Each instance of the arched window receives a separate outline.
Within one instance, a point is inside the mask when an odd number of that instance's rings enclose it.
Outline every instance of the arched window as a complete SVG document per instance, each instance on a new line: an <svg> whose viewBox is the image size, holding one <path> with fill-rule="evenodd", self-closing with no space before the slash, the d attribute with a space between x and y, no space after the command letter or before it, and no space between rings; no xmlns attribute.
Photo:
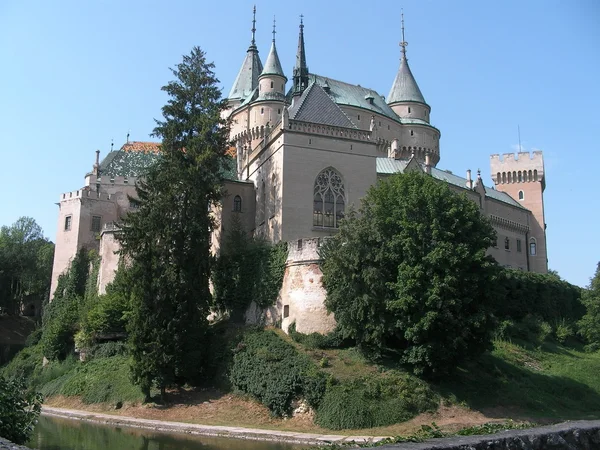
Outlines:
<svg viewBox="0 0 600 450"><path fill-rule="evenodd" d="M518 199L520 200L524 200L524 193L521 189L518 193Z"/></svg>
<svg viewBox="0 0 600 450"><path fill-rule="evenodd" d="M533 171L534 177L533 179L536 183L538 180L538 173L536 169Z"/></svg>
<svg viewBox="0 0 600 450"><path fill-rule="evenodd" d="M234 198L233 203L233 211L236 212L241 212L242 210L242 200L240 196L238 195L237 194Z"/></svg>
<svg viewBox="0 0 600 450"><path fill-rule="evenodd" d="M506 172L503 172L502 175L502 182L504 185L507 181L506 180Z"/></svg>
<svg viewBox="0 0 600 450"><path fill-rule="evenodd" d="M501 179L501 174L499 171L497 174L496 180L497 178L497 184L500 184L502 180Z"/></svg>
<svg viewBox="0 0 600 450"><path fill-rule="evenodd" d="M508 183L512 183L512 173L510 172L508 172Z"/></svg>
<svg viewBox="0 0 600 450"><path fill-rule="evenodd" d="M314 189L313 212L313 225L318 226L334 228L338 228L340 220L344 217L345 203L345 192L342 179L338 172L331 168L327 168L318 175L315 181Z"/></svg>
<svg viewBox="0 0 600 450"><path fill-rule="evenodd" d="M518 182L523 182L522 176L522 172L520 171L518 171Z"/></svg>
<svg viewBox="0 0 600 450"><path fill-rule="evenodd" d="M510 250L510 239L507 237L506 237L504 242L505 250Z"/></svg>
<svg viewBox="0 0 600 450"><path fill-rule="evenodd" d="M532 170L529 170L528 173L528 180L526 180L530 182L533 181Z"/></svg>
<svg viewBox="0 0 600 450"><path fill-rule="evenodd" d="M532 238L531 237L529 247L530 245L530 254L531 256L535 256L537 253L537 247L535 238Z"/></svg>

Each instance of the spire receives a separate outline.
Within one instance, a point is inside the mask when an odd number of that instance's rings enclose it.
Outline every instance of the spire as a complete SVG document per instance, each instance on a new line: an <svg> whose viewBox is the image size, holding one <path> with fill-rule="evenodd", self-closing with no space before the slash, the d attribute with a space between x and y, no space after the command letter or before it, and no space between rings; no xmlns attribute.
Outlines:
<svg viewBox="0 0 600 450"><path fill-rule="evenodd" d="M273 22L273 30L272 32L273 36L271 48L267 58L265 64L264 68L260 76L271 75L276 75L287 79L284 74L276 48L275 40L276 28L276 22L274 17Z"/></svg>
<svg viewBox="0 0 600 450"><path fill-rule="evenodd" d="M303 20L303 14L300 17L300 28L296 60L296 64L293 71L294 83L294 95L301 94L308 85L308 68L306 62L303 29L304 29Z"/></svg>
<svg viewBox="0 0 600 450"><path fill-rule="evenodd" d="M402 40L399 45L402 49L401 61L399 70L395 78L394 82L387 99L388 104L399 102L411 101L426 104L425 100L411 72L406 55L406 48L408 44L405 40L404 18L402 13L401 20Z"/></svg>
<svg viewBox="0 0 600 450"><path fill-rule="evenodd" d="M256 8L254 5L253 12L251 43L249 47L245 58L228 96L228 100L238 99L243 100L251 94L258 85L258 78L263 69L262 63L259 56L255 41L256 23Z"/></svg>

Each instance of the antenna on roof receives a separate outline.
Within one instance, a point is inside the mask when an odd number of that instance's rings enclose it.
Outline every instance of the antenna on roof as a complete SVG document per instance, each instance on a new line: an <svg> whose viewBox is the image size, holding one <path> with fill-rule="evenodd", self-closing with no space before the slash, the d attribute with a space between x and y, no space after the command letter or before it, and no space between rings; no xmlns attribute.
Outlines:
<svg viewBox="0 0 600 450"><path fill-rule="evenodd" d="M127 134L126 141L128 143L129 143L130 131L129 129Z"/></svg>
<svg viewBox="0 0 600 450"><path fill-rule="evenodd" d="M405 40L405 33L404 20L403 9L401 9L401 24L402 40L399 45L402 47L402 54L405 59L406 57L406 47L408 44Z"/></svg>
<svg viewBox="0 0 600 450"><path fill-rule="evenodd" d="M521 141L520 131L520 127L518 124L518 152L522 152Z"/></svg>
<svg viewBox="0 0 600 450"><path fill-rule="evenodd" d="M114 141L115 140L111 138L111 152L113 151Z"/></svg>

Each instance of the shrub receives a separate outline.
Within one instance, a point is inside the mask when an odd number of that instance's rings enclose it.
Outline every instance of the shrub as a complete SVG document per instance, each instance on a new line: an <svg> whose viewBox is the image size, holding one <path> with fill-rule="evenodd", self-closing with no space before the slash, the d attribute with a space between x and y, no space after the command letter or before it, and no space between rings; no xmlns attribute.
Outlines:
<svg viewBox="0 0 600 450"><path fill-rule="evenodd" d="M293 346L283 340L274 332L270 330L252 330L245 333L235 351L230 376L230 381L235 389L253 396L270 409L272 414L276 416L286 416L290 411L292 399L304 397L312 408L317 408L326 389L326 378L306 356L299 354Z"/></svg>
<svg viewBox="0 0 600 450"><path fill-rule="evenodd" d="M349 346L352 342L348 339L344 339L340 332L337 329L325 335L315 332L308 334L304 334L296 331L295 322L289 326L288 331L289 336L296 342L302 344L305 348L312 349L326 349L341 348Z"/></svg>
<svg viewBox="0 0 600 450"><path fill-rule="evenodd" d="M319 408L315 420L318 425L334 430L345 429L368 428L388 425L408 420L418 414L427 411L436 409L438 402L438 398L427 385L414 377L396 372L392 372L378 377L358 379L339 385L332 385L328 388Z"/></svg>
<svg viewBox="0 0 600 450"><path fill-rule="evenodd" d="M585 314L578 323L578 332L588 343L591 347L589 348L600 347L600 264L599 262L594 276L591 280L588 288L584 290L583 300L586 310Z"/></svg>
<svg viewBox="0 0 600 450"><path fill-rule="evenodd" d="M574 328L572 324L567 321L566 319L562 319L555 324L554 329L554 336L557 341L561 344L565 344L569 339L575 336Z"/></svg>
<svg viewBox="0 0 600 450"><path fill-rule="evenodd" d="M125 342L117 341L113 342L108 342L96 345L89 350L88 356L91 358L107 358L115 356L126 355L127 351L127 347Z"/></svg>
<svg viewBox="0 0 600 450"><path fill-rule="evenodd" d="M39 344L31 347L27 347L19 352L6 366L1 369L0 374L9 379L23 379L28 384L30 379L36 370L41 369L43 357L42 347Z"/></svg>
<svg viewBox="0 0 600 450"><path fill-rule="evenodd" d="M25 383L21 380L8 380L0 376L0 436L1 436L17 444L24 444L28 439L34 427L41 410L42 399L39 394L26 392Z"/></svg>

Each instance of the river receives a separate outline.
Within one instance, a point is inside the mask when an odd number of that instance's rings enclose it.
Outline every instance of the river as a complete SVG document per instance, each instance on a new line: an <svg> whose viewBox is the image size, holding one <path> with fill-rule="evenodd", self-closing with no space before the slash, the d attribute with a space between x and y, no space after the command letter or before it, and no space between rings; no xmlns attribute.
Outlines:
<svg viewBox="0 0 600 450"><path fill-rule="evenodd" d="M26 445L32 449L47 450L297 450L310 448L306 445L256 441L230 438L219 438L199 436L180 433L170 433L127 427L121 427L97 424L83 421L45 416L41 416L31 439Z"/></svg>

